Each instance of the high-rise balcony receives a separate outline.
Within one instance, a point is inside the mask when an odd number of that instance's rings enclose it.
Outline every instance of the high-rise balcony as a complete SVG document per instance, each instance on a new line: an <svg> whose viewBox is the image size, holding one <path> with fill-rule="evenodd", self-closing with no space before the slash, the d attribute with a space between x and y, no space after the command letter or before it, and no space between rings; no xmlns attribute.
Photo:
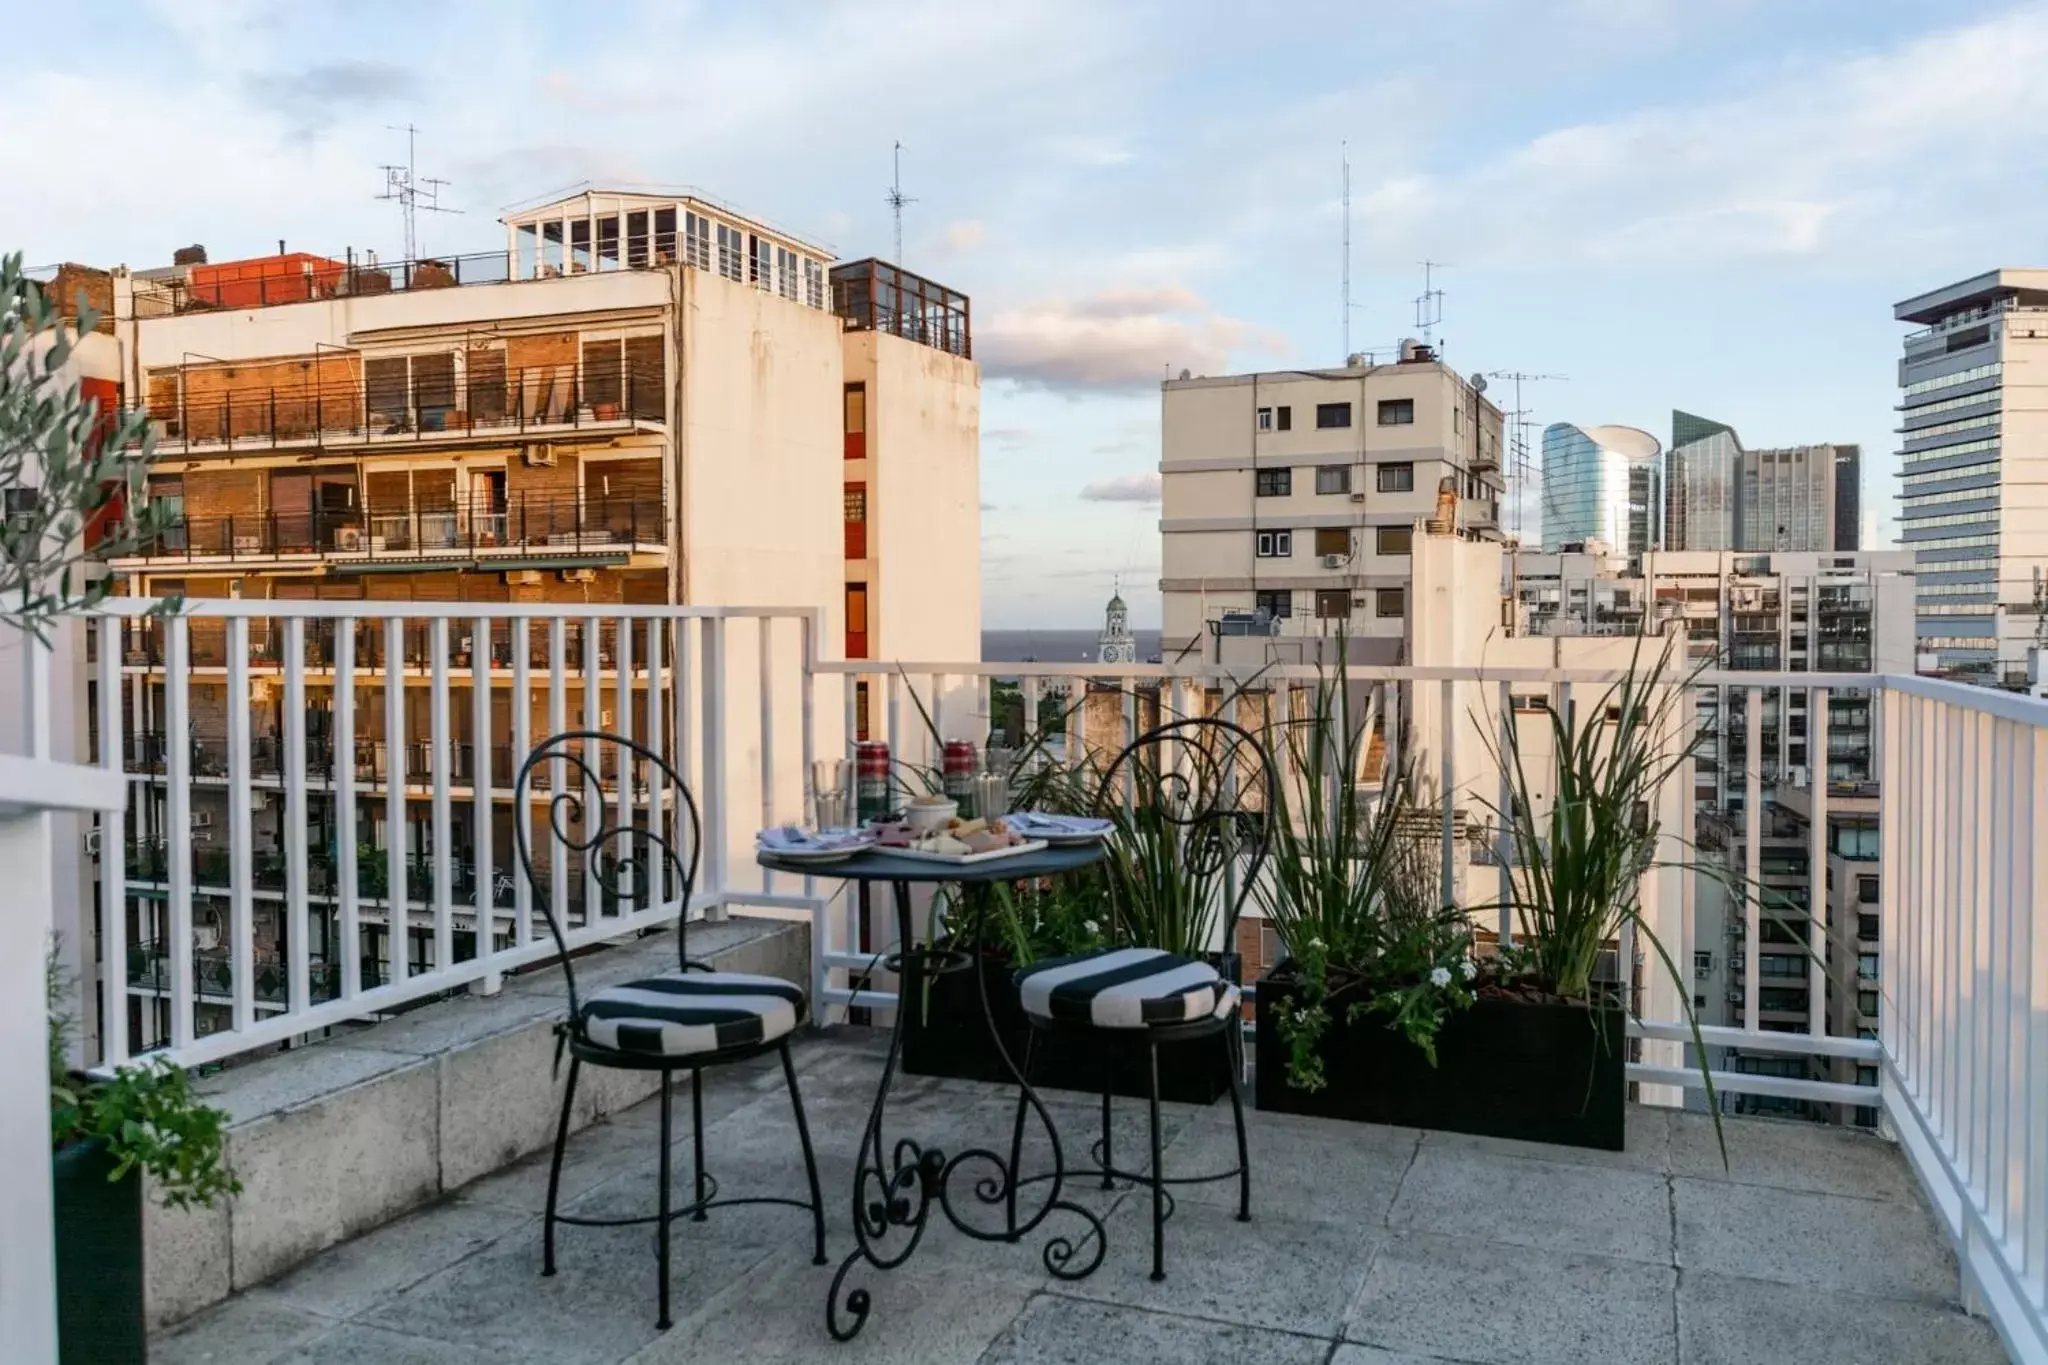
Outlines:
<svg viewBox="0 0 2048 1365"><path fill-rule="evenodd" d="M1826 857L1809 858L1806 887L1732 898L1726 925L1739 952L1720 992L1737 1000L1733 1023L1689 1025L1694 955L1731 949L1692 918L1693 884L1672 865L1644 871L1644 921L1687 973L1674 990L1643 941L1613 946L1634 973L1628 1080L1638 1103L1620 1156L1264 1115L1253 1120L1254 1221L1238 1224L1214 1187L1183 1186L1169 1227L1169 1279L1153 1285L1137 1250L1145 1209L1125 1191L1091 1191L1111 1230L1106 1269L1078 1286L1050 1286L1033 1258L959 1248L942 1269L883 1281L889 1301L864 1340L924 1359L1057 1359L1078 1331L1110 1358L1179 1359L1217 1347L1234 1359L1647 1360L2040 1361L2048 1352L2048 824L2048 703L1904 675L1743 673L1697 680L1805 703L1817 731L1835 693L1854 690L1879 736L1881 900L1876 958L1821 949L1804 984L1774 962L1833 939ZM992 679L1015 680L1029 717L1053 690L1078 699L1047 745L1070 757L1122 743L1148 715L1192 713L1222 698L1253 723L1317 680L1309 666L1079 666L825 660L818 617L795 609L247 601L198 601L160 622L162 665L125 664L122 628L147 603L109 603L97 621L95 728L109 767L138 752L158 769L102 820L98 871L99 905L122 906L146 890L154 919L131 980L127 915L100 916L94 1062L118 1063L147 1050L193 1065L235 1061L211 1093L300 1093L323 1064L457 1082L449 1041L465 1015L499 1029L532 1024L535 1084L543 1084L556 985L535 894L572 906L571 949L605 955L684 914L736 933L753 907L804 922L808 995L823 1030L799 1048L824 1155L852 1151L878 1060L863 1028L910 1004L876 963L887 939L829 876L762 873L750 860L753 829L803 812L811 759L838 756L863 723L907 763L933 758L920 711L947 738L989 735ZM414 1150L392 1136L348 1147L351 1179L306 1213L292 1278L265 1289L236 1277L281 1273L273 1248L232 1251L213 1284L251 1291L186 1327L176 1351L221 1353L259 1317L272 1355L312 1343L342 1359L480 1350L510 1360L831 1359L819 1311L828 1276L778 1250L779 1225L736 1218L675 1242L684 1323L657 1344L634 1277L645 1238L584 1242L553 1281L537 1277L532 1217L545 1171L497 1165L548 1140L495 1133L490 1162L458 1166L443 1148L408 1200L458 1196L345 1252L305 1259L374 1219L335 1202L391 1188ZM503 886L510 801L474 799L543 735L578 726L623 733L672 756L702 806L702 874L689 904L653 882L597 897L598 868L560 862ZM1498 787L1463 719L1513 696L1515 724L1597 716L1601 672L1399 667L1359 669L1356 715L1461 792L1441 828L1446 886L1485 929L1491 900L1535 850L1474 858L1458 811ZM244 689L256 670L251 640L277 640L277 819L257 824L258 718L230 707L217 739L135 745L137 735L189 735L205 676L190 666L195 632L225 622L223 681ZM628 1107L570 1144L572 1199L594 1208L645 1188L647 1111ZM377 734L416 734L438 757L475 735L470 785L440 756L416 785L367 782L341 762L323 786L305 780L309 739L351 754L374 718ZM786 1122L783 1098L723 1076L707 1102L737 1185L782 1169L762 1125ZM277 904L284 1002L265 1000L249 940L228 934L227 976L206 976L194 915L259 899ZM569 774L533 815L573 796L654 828L678 830L676 790ZM1720 1166L1695 1041L1723 1104L1800 1106L1830 1126L1728 1118L1729 1168ZM1168 1163L1222 1153L1229 1111L1169 1107ZM903 1101L942 1127L1010 1109L1002 1090L927 1087ZM1675 864L1695 839L1694 770L1678 762L1657 802ZM225 792L225 865L187 838L196 801ZM343 1137L371 1109L357 1069L320 1119ZM353 648L426 626L424 663ZM269 1211L247 1195L217 1233L223 1248ZM457 662L458 632L481 624L509 643ZM1803 792L1804 821L1825 830L1836 790L1821 782ZM333 996L311 989L320 943L338 943ZM439 1090L431 1139L444 1143L466 1111ZM1764 773L1749 767L1729 793L1761 814ZM243 1115L229 1137L259 1151L263 1118ZM333 662L308 661L313 627L332 627ZM403 858L370 847L374 827L402 832ZM289 1212L288 1182L263 1195Z"/></svg>

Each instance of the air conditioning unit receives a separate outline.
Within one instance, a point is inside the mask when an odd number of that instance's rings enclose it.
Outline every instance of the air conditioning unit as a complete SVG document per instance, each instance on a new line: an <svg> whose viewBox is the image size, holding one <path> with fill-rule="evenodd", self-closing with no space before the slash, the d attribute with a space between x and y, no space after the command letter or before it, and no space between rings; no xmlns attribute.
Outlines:
<svg viewBox="0 0 2048 1365"><path fill-rule="evenodd" d="M573 583L589 583L594 581L594 570L587 568L562 570L561 575L563 581Z"/></svg>
<svg viewBox="0 0 2048 1365"><path fill-rule="evenodd" d="M85 854L90 858L97 859L100 853L101 845L101 830L93 829L84 832L83 837Z"/></svg>
<svg viewBox="0 0 2048 1365"><path fill-rule="evenodd" d="M534 570L519 570L509 572L504 575L504 580L508 586L537 586L541 580L541 572Z"/></svg>
<svg viewBox="0 0 2048 1365"><path fill-rule="evenodd" d="M556 463L556 452L552 446L544 443L534 443L521 447L522 461L529 467L553 467Z"/></svg>
<svg viewBox="0 0 2048 1365"><path fill-rule="evenodd" d="M1362 491L1354 491L1349 496L1349 500L1354 503L1364 503L1367 499L1367 495Z"/></svg>
<svg viewBox="0 0 2048 1365"><path fill-rule="evenodd" d="M196 810L191 812L190 821L191 828L195 830L207 829L211 827L213 822L212 812L207 810Z"/></svg>
<svg viewBox="0 0 2048 1365"><path fill-rule="evenodd" d="M1323 567L1331 569L1342 568L1346 564L1348 556L1341 554L1327 554L1322 557Z"/></svg>
<svg viewBox="0 0 2048 1365"><path fill-rule="evenodd" d="M338 550L356 552L363 548L363 531L357 527L340 527L335 531L335 545Z"/></svg>

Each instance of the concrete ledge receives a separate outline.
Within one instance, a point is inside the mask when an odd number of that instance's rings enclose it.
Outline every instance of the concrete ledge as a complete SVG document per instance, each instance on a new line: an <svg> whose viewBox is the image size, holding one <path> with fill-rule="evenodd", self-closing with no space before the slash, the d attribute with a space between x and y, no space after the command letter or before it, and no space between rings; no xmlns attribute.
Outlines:
<svg viewBox="0 0 2048 1365"><path fill-rule="evenodd" d="M145 1217L146 1295L151 1326L173 1323L235 1292L275 1277L330 1246L360 1234L551 1144L565 1076L555 1076L553 1024L567 1013L566 985L559 970L551 968L509 980L499 995L455 997L205 1078L194 1089L230 1114L225 1148L245 1190L213 1210L166 1211L149 1200ZM690 953L725 970L763 973L810 985L809 923L739 916L690 926ZM669 969L674 963L675 939L664 933L577 959L579 993ZM580 1081L572 1125L578 1129L653 1095L657 1073L592 1069Z"/></svg>

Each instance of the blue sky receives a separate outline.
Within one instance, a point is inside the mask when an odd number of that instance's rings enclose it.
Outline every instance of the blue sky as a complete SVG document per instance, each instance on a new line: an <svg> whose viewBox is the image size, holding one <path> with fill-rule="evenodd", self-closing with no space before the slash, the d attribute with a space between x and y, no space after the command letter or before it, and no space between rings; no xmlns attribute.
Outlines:
<svg viewBox="0 0 2048 1365"><path fill-rule="evenodd" d="M0 244L41 261L156 264L194 240L221 257L273 248L398 250L397 212L373 198L408 120L422 126L421 169L447 177L461 216L423 220L430 250L494 248L501 207L580 180L688 183L857 255L890 253L889 146L905 143L906 264L971 294L984 381L984 588L990 627L1091 625L1119 573L1137 625L1156 625L1159 376L1340 361L1340 141L1353 161L1353 348L1386 348L1410 330L1423 257L1445 261L1443 342L1459 369L1563 373L1525 392L1531 420L1637 424L1665 437L1674 405L1731 422L1751 445L1854 440L1867 451L1866 504L1891 509L1896 299L1996 264L2033 264L2048 211L2048 5L1888 0L1453 0L1250 6L1047 0L751 4L286 3L281 0L165 0L148 4L20 7L10 21L14 117L0 139Z"/></svg>

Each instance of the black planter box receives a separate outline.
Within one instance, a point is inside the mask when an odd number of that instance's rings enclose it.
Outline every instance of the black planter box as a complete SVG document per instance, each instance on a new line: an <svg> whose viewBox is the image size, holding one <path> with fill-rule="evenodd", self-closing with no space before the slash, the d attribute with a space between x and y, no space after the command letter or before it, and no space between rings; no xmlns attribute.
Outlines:
<svg viewBox="0 0 2048 1365"><path fill-rule="evenodd" d="M1112 1094L1144 1100L1149 1093L1146 1050L1141 1046L1103 1041L1106 1031L1081 1036L1033 1030L1025 1017L1007 955L975 955L968 969L926 977L915 962L906 963L902 983L902 1006L905 1010L901 1065L906 1074L1009 1084L1013 1082L990 1040L976 981L977 971L986 981L990 1013L1011 1059L1022 1066L1028 1038L1032 1045L1029 1079L1034 1088L1069 1090L1101 1094L1106 1060L1113 1073ZM1159 1049L1160 1096L1163 1101L1207 1105L1227 1096L1229 1088L1221 1041L1214 1037L1162 1045Z"/></svg>
<svg viewBox="0 0 2048 1365"><path fill-rule="evenodd" d="M53 1153L56 1271L60 1363L67 1365L138 1365L146 1360L143 1275L142 1180L138 1170L110 1183L115 1161L102 1141L70 1143Z"/></svg>
<svg viewBox="0 0 2048 1365"><path fill-rule="evenodd" d="M1272 1019L1293 1003L1292 975L1277 974L1260 981L1256 999L1257 1107L1262 1110L1620 1151L1624 1146L1625 1015L1618 1005L1602 1008L1485 998L1452 1015L1436 1037L1437 1066L1380 1015L1349 1022L1340 1003L1319 1041L1326 1085L1315 1092L1296 1088L1289 1081L1289 1050Z"/></svg>

